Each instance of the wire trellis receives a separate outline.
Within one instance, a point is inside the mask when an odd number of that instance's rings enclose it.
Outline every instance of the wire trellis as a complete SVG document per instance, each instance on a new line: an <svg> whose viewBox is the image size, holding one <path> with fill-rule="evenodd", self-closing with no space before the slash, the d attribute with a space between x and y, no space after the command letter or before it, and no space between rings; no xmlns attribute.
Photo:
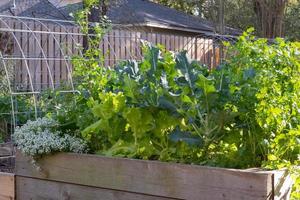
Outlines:
<svg viewBox="0 0 300 200"><path fill-rule="evenodd" d="M9 111L0 111L0 120L5 116L10 116L10 123L12 128L29 119L34 119L43 115L43 113L39 108L39 102L41 95L48 92L73 95L77 92L73 78L73 68L71 62L73 55L83 56L83 40L84 34L80 33L80 28L72 21L56 20L9 16L0 15L0 97L5 95L10 107ZM213 34L188 34L183 32L169 31L131 25L132 26L113 25L111 31L103 37L102 41L99 41L99 49L103 51L104 62L105 66L113 66L117 63L123 60L133 59L138 60L142 59L142 45L144 40L156 44L161 44L165 46L167 50L173 51L177 51L185 49L191 58L205 64L210 68L218 66L222 61L224 54L221 45L222 41L235 41L235 37L217 35ZM25 100L27 102L26 106L19 104Z"/></svg>

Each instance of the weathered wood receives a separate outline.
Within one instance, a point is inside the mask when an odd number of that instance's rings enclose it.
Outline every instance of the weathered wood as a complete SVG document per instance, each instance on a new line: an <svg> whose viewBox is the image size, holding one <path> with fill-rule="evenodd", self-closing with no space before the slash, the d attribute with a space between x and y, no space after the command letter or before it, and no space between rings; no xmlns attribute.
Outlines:
<svg viewBox="0 0 300 200"><path fill-rule="evenodd" d="M0 157L8 156L12 154L11 149L7 147L0 147Z"/></svg>
<svg viewBox="0 0 300 200"><path fill-rule="evenodd" d="M248 199L246 200L273 199L274 176L274 172L256 172L245 170L237 170L186 165L165 163L150 161L136 160L104 157L92 155L66 154L58 154L51 156L44 157L37 162L41 168L40 172L32 166L30 158L25 157L18 153L17 156L16 171L17 177L29 177L55 181L81 185L125 191L131 193L140 193L149 195L190 200L228 199L233 200Z"/></svg>
<svg viewBox="0 0 300 200"><path fill-rule="evenodd" d="M0 200L14 200L15 198L15 178L13 174L3 173L0 172Z"/></svg>
<svg viewBox="0 0 300 200"><path fill-rule="evenodd" d="M45 90L52 86L51 74L55 85L57 87L70 78L72 68L70 64L70 70L68 70L66 65L71 63L64 60L69 58L73 55L79 55L79 50L73 47L78 43L82 46L83 41L83 36L76 35L81 32L79 27L63 24L63 26L59 26L55 23L49 22L40 23L36 21L27 21L20 22L12 20L8 20L8 24L13 28L20 30L25 30L25 32L14 32L15 38L10 35L14 41L12 56L19 59L5 62L11 62L14 66L15 82L12 89L25 91L32 90L31 85L31 81L35 91ZM141 59L141 38L145 39L154 44L164 44L168 50L177 51L184 49L188 50L189 56L193 59L199 60L203 57L202 61L206 64L218 63L220 58L209 59L205 54L210 51L213 45L203 45L199 48L203 47L202 53L198 55L198 50L194 48L196 46L193 35L176 32L163 31L154 29L132 28L123 28L117 27L107 34L103 40L100 48L103 52L104 60L105 65L114 65L122 60L129 59ZM7 28L7 25L1 22L0 27ZM207 38L203 38L203 42L211 40ZM42 49L45 55L42 55ZM32 33L29 31L37 31ZM27 71L27 64L29 69ZM59 32L60 34L54 33Z"/></svg>
<svg viewBox="0 0 300 200"><path fill-rule="evenodd" d="M288 200L290 196L292 187L293 181L290 175L287 170L279 170L274 173L274 199L277 200Z"/></svg>
<svg viewBox="0 0 300 200"><path fill-rule="evenodd" d="M10 156L13 155L13 145L10 143L3 143L5 144L0 144L0 157Z"/></svg>
<svg viewBox="0 0 300 200"><path fill-rule="evenodd" d="M28 178L22 177L18 177L16 181L16 191L18 200L40 200L44 199L51 200L49 199L64 200L70 199L75 200L95 200L93 199L102 200L170 200L173 198L167 198L147 195L127 192L114 190L77 185L59 182Z"/></svg>

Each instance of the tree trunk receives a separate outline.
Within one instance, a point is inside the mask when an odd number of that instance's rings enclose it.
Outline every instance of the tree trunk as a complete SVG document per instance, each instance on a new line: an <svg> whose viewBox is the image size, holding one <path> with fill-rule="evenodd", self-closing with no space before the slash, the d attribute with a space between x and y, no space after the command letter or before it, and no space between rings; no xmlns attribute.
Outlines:
<svg viewBox="0 0 300 200"><path fill-rule="evenodd" d="M224 19L225 13L224 14L225 8L225 6L224 1L226 0L218 0L218 30L219 34L223 35L225 32L225 23Z"/></svg>
<svg viewBox="0 0 300 200"><path fill-rule="evenodd" d="M279 37L283 37L283 19L286 5L288 2L288 0L253 0L254 2L254 10L257 16L258 20L258 28L261 34L261 37L272 38Z"/></svg>

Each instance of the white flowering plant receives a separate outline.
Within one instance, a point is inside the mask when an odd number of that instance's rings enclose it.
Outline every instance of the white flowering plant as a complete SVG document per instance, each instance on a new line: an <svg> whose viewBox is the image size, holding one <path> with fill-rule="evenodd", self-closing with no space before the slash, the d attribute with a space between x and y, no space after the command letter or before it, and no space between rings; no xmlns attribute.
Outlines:
<svg viewBox="0 0 300 200"><path fill-rule="evenodd" d="M64 134L57 129L59 125L55 120L47 118L39 118L35 121L28 121L25 125L16 128L13 137L18 149L22 151L25 154L29 156L36 156L48 154L56 152L62 152L87 153L87 145L82 139L72 136L68 134Z"/></svg>

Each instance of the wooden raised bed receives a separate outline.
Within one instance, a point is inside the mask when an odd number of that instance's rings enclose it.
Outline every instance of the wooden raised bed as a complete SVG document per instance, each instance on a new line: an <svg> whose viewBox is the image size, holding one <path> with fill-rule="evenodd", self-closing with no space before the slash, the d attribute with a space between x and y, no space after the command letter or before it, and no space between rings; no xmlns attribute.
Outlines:
<svg viewBox="0 0 300 200"><path fill-rule="evenodd" d="M43 199L78 199L91 200L95 199L100 200L166 200L175 199L198 200L245 200L288 199L292 182L286 171L261 171L256 169L248 170L239 170L205 167L189 165L174 164L150 161L103 157L94 155L83 155L62 153L41 158L34 167L31 159L22 155L17 152L16 165L16 191L17 199L25 200L30 199L36 200Z"/></svg>
<svg viewBox="0 0 300 200"><path fill-rule="evenodd" d="M15 178L14 174L4 173L0 172L0 200L14 200L15 198Z"/></svg>

